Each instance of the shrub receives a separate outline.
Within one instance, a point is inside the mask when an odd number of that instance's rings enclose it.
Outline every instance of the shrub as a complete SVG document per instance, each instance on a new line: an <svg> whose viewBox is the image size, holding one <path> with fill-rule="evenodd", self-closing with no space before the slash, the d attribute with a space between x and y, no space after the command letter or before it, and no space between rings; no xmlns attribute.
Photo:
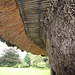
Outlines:
<svg viewBox="0 0 75 75"><path fill-rule="evenodd" d="M3 67L8 67L8 65L3 65Z"/></svg>
<svg viewBox="0 0 75 75"><path fill-rule="evenodd" d="M26 63L18 64L14 65L14 68L18 68L20 65L20 68L26 68L30 66L25 62Z"/></svg>
<svg viewBox="0 0 75 75"><path fill-rule="evenodd" d="M37 64L37 67L40 68L46 68L46 63L45 62L41 62Z"/></svg>
<svg viewBox="0 0 75 75"><path fill-rule="evenodd" d="M17 67L21 64L18 64L14 65L14 68L19 68Z"/></svg>
<svg viewBox="0 0 75 75"><path fill-rule="evenodd" d="M26 62L22 64L19 66L22 68L30 67L29 66Z"/></svg>
<svg viewBox="0 0 75 75"><path fill-rule="evenodd" d="M31 63L32 68L33 67L36 67L37 64L35 63Z"/></svg>

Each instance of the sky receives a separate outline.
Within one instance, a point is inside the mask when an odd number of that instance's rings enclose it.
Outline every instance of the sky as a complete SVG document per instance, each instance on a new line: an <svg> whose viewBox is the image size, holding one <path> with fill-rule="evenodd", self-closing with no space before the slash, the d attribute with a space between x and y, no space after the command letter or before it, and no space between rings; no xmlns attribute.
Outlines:
<svg viewBox="0 0 75 75"><path fill-rule="evenodd" d="M22 58L24 58L26 54L26 51L22 52L19 48L18 50L17 47L9 47L4 43L0 41L0 57L1 55L2 54L4 49L14 48L16 50L17 48L19 56Z"/></svg>

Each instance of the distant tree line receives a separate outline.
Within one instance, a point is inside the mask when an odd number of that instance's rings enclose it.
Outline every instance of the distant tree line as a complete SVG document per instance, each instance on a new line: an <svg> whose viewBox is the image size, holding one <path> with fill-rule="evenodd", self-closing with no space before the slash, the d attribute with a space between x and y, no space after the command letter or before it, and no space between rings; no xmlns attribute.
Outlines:
<svg viewBox="0 0 75 75"><path fill-rule="evenodd" d="M49 64L49 60L47 56L36 55L30 54L32 53L27 53L25 57L23 58L25 59L20 59L19 55L17 51L18 50L15 50L12 48L8 49L5 49L3 52L2 56L0 58L0 66L7 67L9 67L20 68L18 67L23 68L30 67L30 66L34 67L43 68L50 67Z"/></svg>

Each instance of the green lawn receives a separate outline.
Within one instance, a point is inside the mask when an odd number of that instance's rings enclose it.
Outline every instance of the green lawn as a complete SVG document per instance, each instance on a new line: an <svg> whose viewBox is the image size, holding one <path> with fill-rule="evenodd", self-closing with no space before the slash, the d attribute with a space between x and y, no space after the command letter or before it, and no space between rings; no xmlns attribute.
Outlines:
<svg viewBox="0 0 75 75"><path fill-rule="evenodd" d="M0 67L0 75L50 75L50 70L48 69L40 69L31 67L29 68L14 68L4 67Z"/></svg>

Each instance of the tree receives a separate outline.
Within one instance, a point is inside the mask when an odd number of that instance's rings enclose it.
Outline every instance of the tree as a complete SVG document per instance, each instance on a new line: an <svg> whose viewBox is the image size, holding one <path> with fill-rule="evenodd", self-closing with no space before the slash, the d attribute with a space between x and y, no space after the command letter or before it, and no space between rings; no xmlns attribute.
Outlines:
<svg viewBox="0 0 75 75"><path fill-rule="evenodd" d="M31 54L27 53L24 59L24 60L30 67L30 59L29 55Z"/></svg>
<svg viewBox="0 0 75 75"><path fill-rule="evenodd" d="M30 65L35 67L39 67L40 64L40 67L44 67L44 66L48 67L49 67L49 58L46 56L36 55L30 54ZM43 66L42 66L42 65L43 65Z"/></svg>
<svg viewBox="0 0 75 75"><path fill-rule="evenodd" d="M21 63L20 59L19 58L19 54L17 53L18 52L11 48L9 49L5 49L3 53L3 55L4 56L0 57L0 66L8 65L10 67L16 65L17 63Z"/></svg>
<svg viewBox="0 0 75 75"><path fill-rule="evenodd" d="M75 0L51 0L49 8L46 9L48 9L46 13L47 13L46 16L47 16L46 18L47 24L46 24L48 28L47 29L47 50L50 61L52 75L75 75Z"/></svg>
<svg viewBox="0 0 75 75"><path fill-rule="evenodd" d="M37 64L42 61L42 59L41 55L35 55L31 54L30 57L30 65L36 67L37 67Z"/></svg>

